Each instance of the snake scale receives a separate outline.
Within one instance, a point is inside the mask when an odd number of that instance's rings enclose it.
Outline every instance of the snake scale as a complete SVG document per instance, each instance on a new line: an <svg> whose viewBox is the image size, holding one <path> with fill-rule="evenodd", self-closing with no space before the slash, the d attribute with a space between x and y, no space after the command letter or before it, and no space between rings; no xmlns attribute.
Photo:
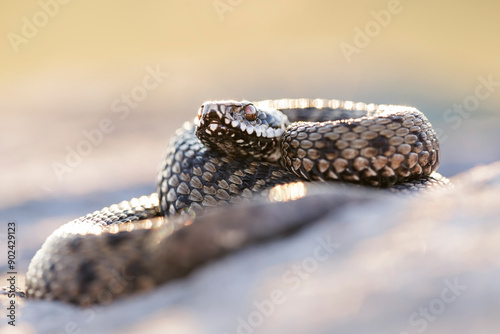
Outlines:
<svg viewBox="0 0 500 334"><path fill-rule="evenodd" d="M300 181L334 181L398 190L414 190L447 186L447 179L436 173L440 153L437 135L425 115L413 107L344 102L337 100L282 99L251 103L247 101L209 101L202 105L196 118L179 129L169 143L158 177L157 193L108 207L67 223L50 235L30 263L26 278L28 298L55 299L82 305L107 302L117 297L149 288L189 272L195 265L189 259L193 257L193 243L211 245L205 233L187 233L205 220L217 237L217 227L235 223L218 218L215 223L203 213L207 208L228 206L232 204L247 203L256 198L264 198L277 187ZM258 238L249 233L241 238L230 238L207 250L206 258L229 252ZM263 212L256 205L250 209L232 209L233 219L244 212L258 221ZM267 226L270 235L283 233L278 224ZM311 216L322 210L309 208ZM306 214L306 208L295 215Z"/></svg>

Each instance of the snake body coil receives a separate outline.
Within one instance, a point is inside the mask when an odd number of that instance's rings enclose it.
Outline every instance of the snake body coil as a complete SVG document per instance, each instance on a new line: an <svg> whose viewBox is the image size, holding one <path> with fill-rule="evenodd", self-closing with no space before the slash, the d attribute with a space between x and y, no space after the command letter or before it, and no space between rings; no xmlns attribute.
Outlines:
<svg viewBox="0 0 500 334"><path fill-rule="evenodd" d="M433 173L439 165L439 146L436 134L426 117L416 109L408 107L345 102L334 100L313 100L302 99L253 102L211 101L202 105L194 122L186 124L176 132L168 147L158 179L158 193L109 207L72 221L58 229L49 237L33 259L27 272L27 296L34 298L57 299L79 304L103 302L128 293L153 286L178 275L173 268L185 265L168 257L169 236L183 226L189 224L207 208L245 202L277 185L303 180L318 181L339 181L395 189L420 189L447 183L439 174ZM162 220L163 216L182 216L191 218ZM175 251L181 254L190 250L182 248Z"/></svg>

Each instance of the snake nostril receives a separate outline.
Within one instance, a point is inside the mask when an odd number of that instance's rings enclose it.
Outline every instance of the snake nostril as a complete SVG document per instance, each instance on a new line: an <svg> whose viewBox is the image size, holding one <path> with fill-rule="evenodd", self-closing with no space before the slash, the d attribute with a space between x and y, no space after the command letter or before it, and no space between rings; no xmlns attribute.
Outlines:
<svg viewBox="0 0 500 334"><path fill-rule="evenodd" d="M214 109L212 109L207 112L206 111L206 116L205 116L207 120L212 121L216 121L220 120L219 113Z"/></svg>

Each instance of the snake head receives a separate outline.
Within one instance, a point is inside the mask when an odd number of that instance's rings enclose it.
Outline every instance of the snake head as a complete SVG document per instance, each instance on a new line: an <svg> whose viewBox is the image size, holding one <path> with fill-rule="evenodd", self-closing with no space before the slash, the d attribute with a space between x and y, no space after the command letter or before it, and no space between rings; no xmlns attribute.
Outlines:
<svg viewBox="0 0 500 334"><path fill-rule="evenodd" d="M196 134L200 141L211 149L233 156L251 156L255 158L262 158L271 161L276 161L279 157L279 146L284 131L288 123L287 117L278 110L258 108L249 101L210 101L205 103L199 108L196 129Z"/></svg>

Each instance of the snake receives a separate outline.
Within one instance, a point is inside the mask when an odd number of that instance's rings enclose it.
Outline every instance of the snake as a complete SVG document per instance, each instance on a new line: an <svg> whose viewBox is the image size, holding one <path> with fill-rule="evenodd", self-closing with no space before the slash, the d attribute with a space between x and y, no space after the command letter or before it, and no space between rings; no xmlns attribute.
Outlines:
<svg viewBox="0 0 500 334"><path fill-rule="evenodd" d="M105 303L129 294L150 289L171 279L181 277L212 258L234 251L256 240L271 238L284 233L306 212L313 216L322 210L308 208L297 211L292 200L287 208L276 211L257 203L259 198L268 199L276 188L311 183L377 188L393 191L415 191L449 186L448 180L436 172L440 159L439 141L436 133L426 116L414 107L370 104L326 99L283 99L253 102L228 100L203 102L193 121L187 122L177 130L167 146L158 175L156 193L116 204L76 219L60 227L49 236L31 261L26 276L26 294L28 298L56 300L82 305ZM276 225L268 224L264 232L254 232L264 227L263 219L269 214L282 222ZM347 201L341 198L329 199L328 206ZM245 226L239 221L243 211L250 222ZM296 212L292 219L284 219L281 212ZM330 197L320 196L314 202L324 202ZM241 228L235 238L236 224ZM220 213L210 216L210 209Z"/></svg>

